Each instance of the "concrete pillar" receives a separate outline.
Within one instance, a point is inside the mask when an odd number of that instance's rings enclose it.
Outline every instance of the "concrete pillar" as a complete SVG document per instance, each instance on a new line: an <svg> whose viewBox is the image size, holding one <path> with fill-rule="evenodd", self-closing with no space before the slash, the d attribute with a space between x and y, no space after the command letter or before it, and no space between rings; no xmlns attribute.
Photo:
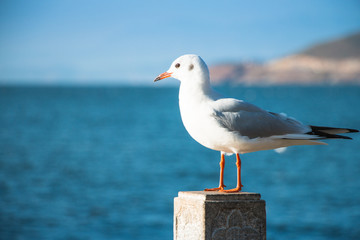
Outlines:
<svg viewBox="0 0 360 240"><path fill-rule="evenodd" d="M174 240L237 240L244 239L248 240L257 239L266 240L266 222L265 201L260 199L260 194L244 192L234 193L207 192L203 191L194 191L192 192L179 192L177 197L174 200Z"/></svg>

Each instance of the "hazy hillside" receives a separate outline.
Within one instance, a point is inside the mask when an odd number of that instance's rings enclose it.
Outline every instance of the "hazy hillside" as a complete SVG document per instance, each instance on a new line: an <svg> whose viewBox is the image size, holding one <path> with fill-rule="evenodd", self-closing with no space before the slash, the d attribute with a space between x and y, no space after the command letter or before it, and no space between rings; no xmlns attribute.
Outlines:
<svg viewBox="0 0 360 240"><path fill-rule="evenodd" d="M258 63L244 62L233 64L221 64L210 67L212 81L217 84L225 83L257 85L262 84L305 84L309 85L314 84L360 84L360 33L358 33L347 37L315 45L296 54L290 55L283 58L273 60L262 64Z"/></svg>
<svg viewBox="0 0 360 240"><path fill-rule="evenodd" d="M324 58L338 59L355 58L360 58L360 33L358 33L347 37L328 42L315 45L311 47L300 53L300 54L307 55L315 57Z"/></svg>

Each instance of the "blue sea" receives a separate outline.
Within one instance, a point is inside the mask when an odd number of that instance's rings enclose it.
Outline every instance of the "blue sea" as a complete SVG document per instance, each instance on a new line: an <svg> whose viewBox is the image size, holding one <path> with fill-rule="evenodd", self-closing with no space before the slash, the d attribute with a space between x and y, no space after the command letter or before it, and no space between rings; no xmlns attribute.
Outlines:
<svg viewBox="0 0 360 240"><path fill-rule="evenodd" d="M173 199L179 191L191 191L218 186L220 154L200 145L191 138L182 125L178 105L178 88L158 85L141 87L0 87L0 239L68 239L72 240L89 239L159 240L172 239L173 229ZM360 134L350 134L355 140L328 140L329 146L294 146L280 154L270 150L242 155L242 179L245 191L259 193L266 202L268 239L290 239L297 240L358 239L360 235ZM307 124L354 128L360 129L360 87L345 86L313 87L226 87L216 88L225 95L246 100L272 112L284 112ZM236 185L235 156L226 156L225 183L229 188Z"/></svg>

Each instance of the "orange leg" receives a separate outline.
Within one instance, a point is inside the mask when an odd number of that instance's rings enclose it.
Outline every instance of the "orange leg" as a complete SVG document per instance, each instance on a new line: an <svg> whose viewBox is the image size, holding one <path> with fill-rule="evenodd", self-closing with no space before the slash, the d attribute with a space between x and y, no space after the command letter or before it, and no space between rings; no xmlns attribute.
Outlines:
<svg viewBox="0 0 360 240"><path fill-rule="evenodd" d="M237 192L241 191L241 190L243 186L241 183L241 160L238 153L236 155L237 160L236 164L237 168L237 187L229 190L221 190L221 191L229 193L233 192Z"/></svg>
<svg viewBox="0 0 360 240"><path fill-rule="evenodd" d="M225 186L224 183L223 179L225 163L225 158L223 153L221 153L221 159L219 164L220 166L220 174L219 187L215 188L205 189L205 191L223 191Z"/></svg>

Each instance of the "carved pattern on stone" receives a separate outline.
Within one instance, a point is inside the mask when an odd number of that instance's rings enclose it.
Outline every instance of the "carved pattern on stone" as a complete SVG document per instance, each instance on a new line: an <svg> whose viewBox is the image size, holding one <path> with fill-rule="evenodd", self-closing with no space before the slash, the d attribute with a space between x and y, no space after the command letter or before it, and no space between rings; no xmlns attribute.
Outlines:
<svg viewBox="0 0 360 240"><path fill-rule="evenodd" d="M211 240L245 240L262 239L261 234L261 228L256 230L257 223L261 220L253 214L248 212L243 214L240 209L220 209L212 225L213 230L211 236Z"/></svg>

